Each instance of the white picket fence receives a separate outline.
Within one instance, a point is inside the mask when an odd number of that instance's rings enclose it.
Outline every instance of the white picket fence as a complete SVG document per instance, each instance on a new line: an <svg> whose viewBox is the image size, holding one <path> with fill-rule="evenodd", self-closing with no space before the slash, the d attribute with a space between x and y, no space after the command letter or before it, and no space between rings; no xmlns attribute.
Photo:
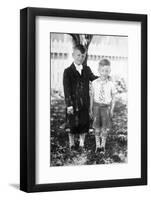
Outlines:
<svg viewBox="0 0 151 200"><path fill-rule="evenodd" d="M93 36L93 38L90 44L88 51L88 61L87 63L90 67L94 74L98 74L97 70L100 59L104 58L108 58L111 62L112 77L116 79L120 78L124 78L124 79L127 84L128 72L128 38L124 37L102 36ZM63 96L63 75L64 69L68 67L73 61L72 57L73 45L71 36L67 34L60 34L61 35L61 39L59 39L59 34L54 34L53 34L51 38L50 60L51 74L51 88L54 90L59 91ZM55 39L55 36L57 36L57 39Z"/></svg>

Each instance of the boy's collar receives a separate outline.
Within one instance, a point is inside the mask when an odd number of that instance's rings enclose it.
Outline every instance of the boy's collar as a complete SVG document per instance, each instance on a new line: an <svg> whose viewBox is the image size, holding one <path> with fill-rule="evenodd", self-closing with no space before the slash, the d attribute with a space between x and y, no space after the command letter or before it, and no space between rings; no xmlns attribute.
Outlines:
<svg viewBox="0 0 151 200"><path fill-rule="evenodd" d="M76 68L83 68L83 67L82 63L81 65L77 65L74 61L73 64L74 64Z"/></svg>
<svg viewBox="0 0 151 200"><path fill-rule="evenodd" d="M104 81L101 76L99 76L99 80L103 82L108 82L109 79L107 77Z"/></svg>

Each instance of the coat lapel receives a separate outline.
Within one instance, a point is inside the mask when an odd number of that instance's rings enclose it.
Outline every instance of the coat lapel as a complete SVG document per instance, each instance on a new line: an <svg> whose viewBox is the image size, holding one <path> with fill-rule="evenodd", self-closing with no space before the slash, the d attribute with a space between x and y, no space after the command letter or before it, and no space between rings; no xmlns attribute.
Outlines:
<svg viewBox="0 0 151 200"><path fill-rule="evenodd" d="M75 80L79 79L80 75L81 76L78 71L77 71L75 66L73 62L71 66L70 65L73 75L73 77L77 79Z"/></svg>

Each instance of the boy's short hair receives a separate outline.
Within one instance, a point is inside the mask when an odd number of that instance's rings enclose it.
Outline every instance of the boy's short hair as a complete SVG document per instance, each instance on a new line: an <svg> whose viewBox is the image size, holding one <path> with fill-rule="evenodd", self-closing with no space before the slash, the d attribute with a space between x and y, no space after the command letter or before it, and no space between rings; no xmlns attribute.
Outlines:
<svg viewBox="0 0 151 200"><path fill-rule="evenodd" d="M110 62L108 59L102 59L101 61L100 59L99 66L110 66L111 63Z"/></svg>
<svg viewBox="0 0 151 200"><path fill-rule="evenodd" d="M76 46L75 44L74 50L79 50L83 55L86 51L86 48L82 45L81 44L77 44Z"/></svg>

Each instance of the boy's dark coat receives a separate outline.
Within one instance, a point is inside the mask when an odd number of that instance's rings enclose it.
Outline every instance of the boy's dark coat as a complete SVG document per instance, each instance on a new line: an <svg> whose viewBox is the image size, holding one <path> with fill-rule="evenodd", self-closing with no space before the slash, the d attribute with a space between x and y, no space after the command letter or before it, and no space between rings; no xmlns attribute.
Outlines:
<svg viewBox="0 0 151 200"><path fill-rule="evenodd" d="M66 105L67 107L72 106L73 106L74 110L74 114L72 115L67 115L67 120L69 124L69 126L72 132L79 133L87 132L89 128L89 108L90 104L89 89L89 81L92 81L97 78L92 72L90 68L87 66L83 66L82 72L80 76L79 72L76 69L75 65L72 63L70 67L69 67L64 70L63 81L65 99Z"/></svg>

